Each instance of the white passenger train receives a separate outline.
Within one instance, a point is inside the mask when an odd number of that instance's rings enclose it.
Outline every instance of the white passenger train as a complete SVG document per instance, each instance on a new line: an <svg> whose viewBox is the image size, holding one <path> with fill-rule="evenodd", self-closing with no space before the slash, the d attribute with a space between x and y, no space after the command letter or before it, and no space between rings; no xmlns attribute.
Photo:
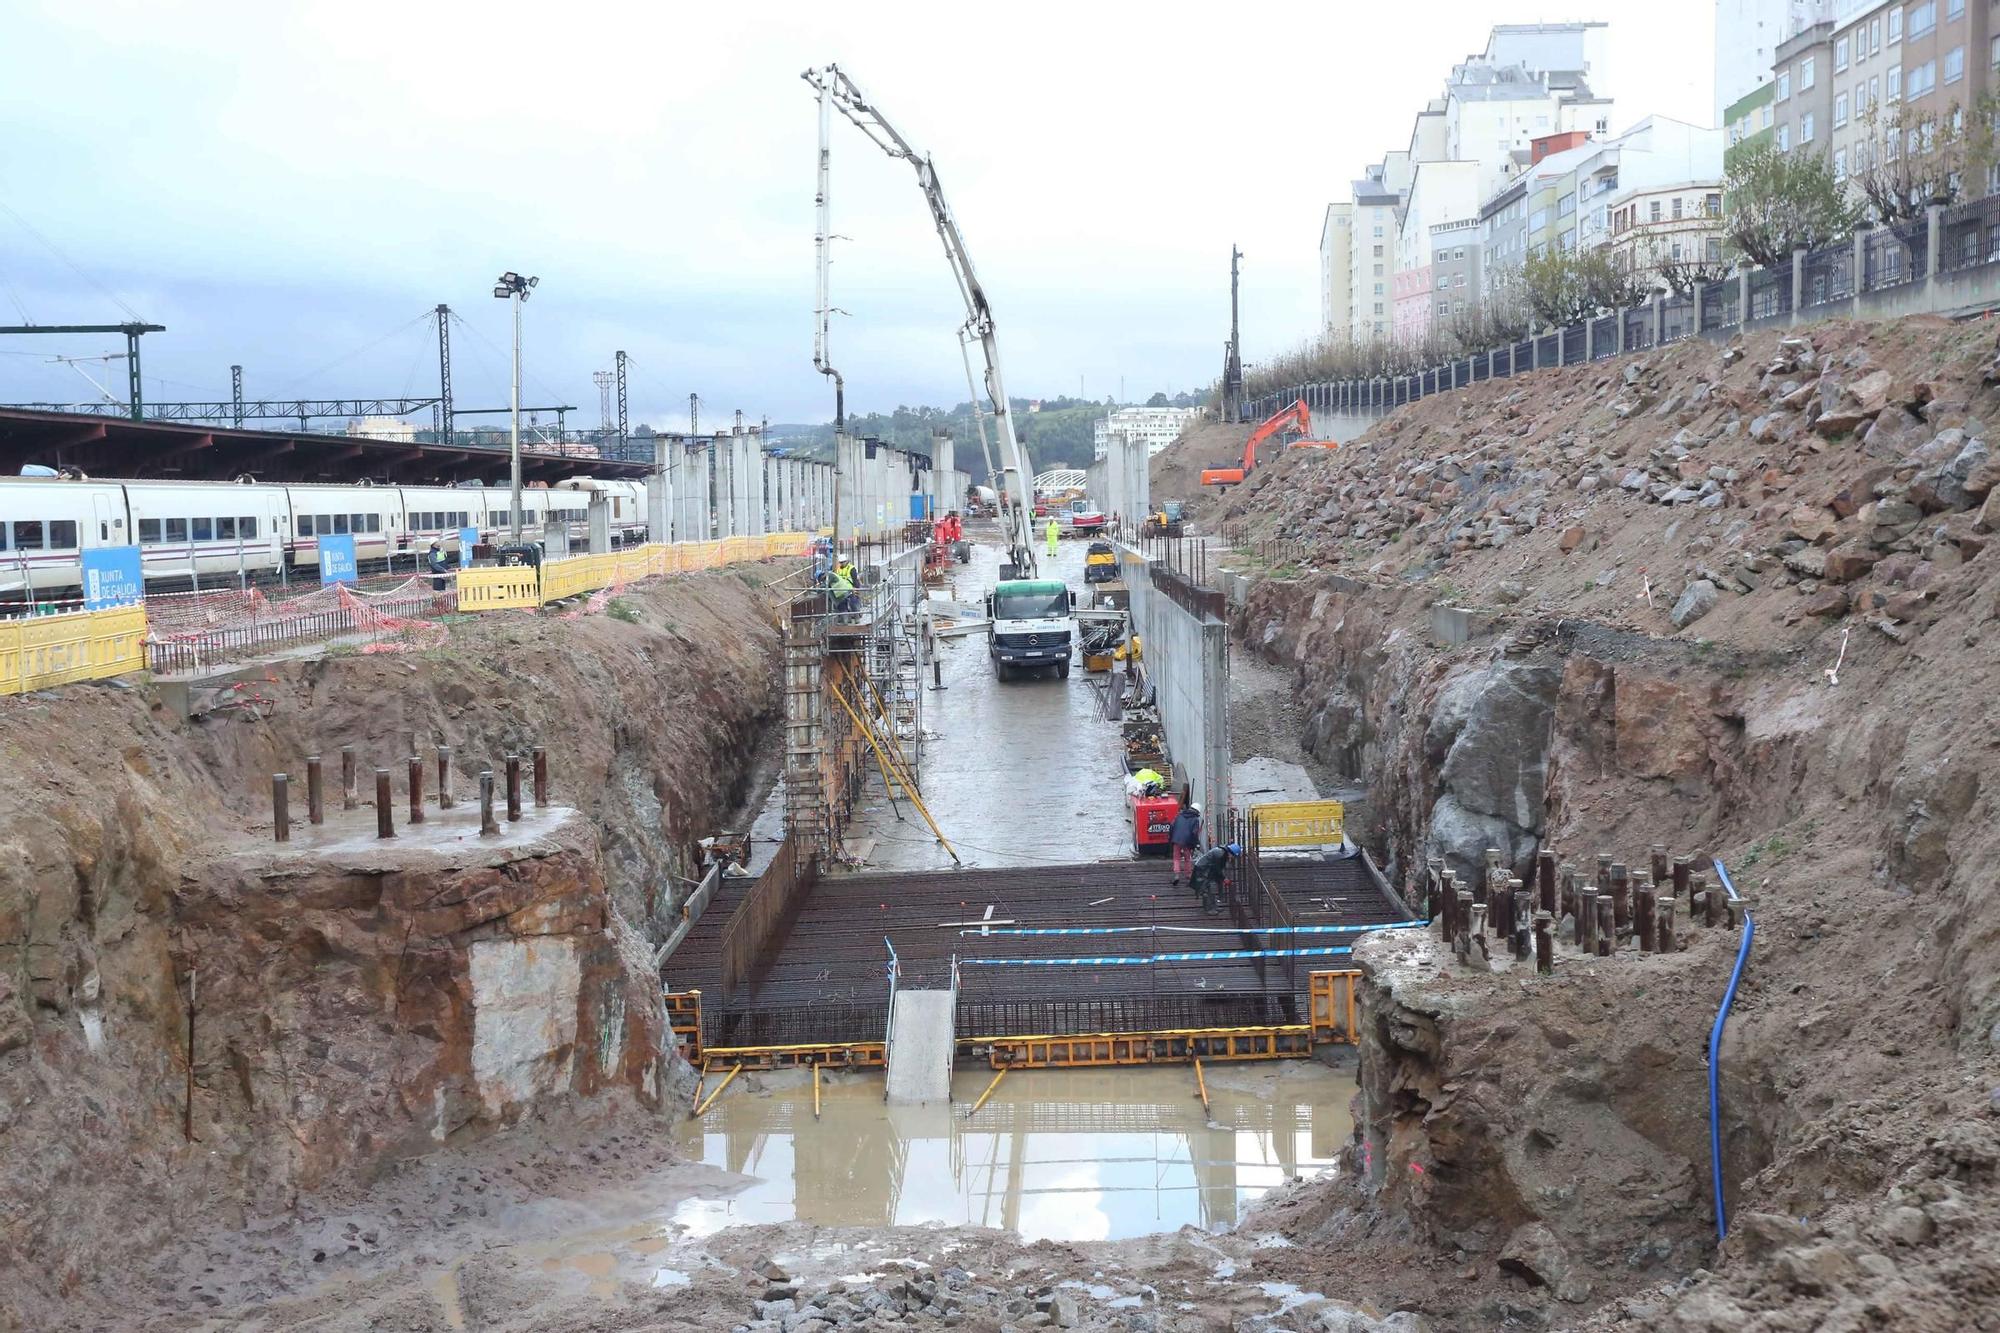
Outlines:
<svg viewBox="0 0 2000 1333"><path fill-rule="evenodd" d="M351 534L363 569L420 564L432 538L440 539L447 554L458 551L461 528L479 529L483 541L504 540L510 531L508 487L285 484L21 477L0 477L0 606L15 598L58 596L79 586L81 552L90 548L138 545L147 584L170 589L276 577L281 568L316 581L320 536ZM538 536L551 527L587 541L590 494L607 495L614 544L646 539L646 486L635 481L574 479L553 486L523 490L523 533Z"/></svg>

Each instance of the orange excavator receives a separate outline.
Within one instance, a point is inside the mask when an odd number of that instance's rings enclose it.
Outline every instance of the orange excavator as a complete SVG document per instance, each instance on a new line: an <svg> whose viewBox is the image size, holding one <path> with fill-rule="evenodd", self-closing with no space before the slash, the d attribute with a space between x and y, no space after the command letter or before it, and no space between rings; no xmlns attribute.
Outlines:
<svg viewBox="0 0 2000 1333"><path fill-rule="evenodd" d="M1242 483L1256 466L1259 446L1284 432L1294 432L1301 436L1309 435L1311 430L1310 412L1305 401L1300 399L1269 417L1254 430L1246 443L1238 466L1221 466L1205 469L1199 478L1204 486L1228 486Z"/></svg>

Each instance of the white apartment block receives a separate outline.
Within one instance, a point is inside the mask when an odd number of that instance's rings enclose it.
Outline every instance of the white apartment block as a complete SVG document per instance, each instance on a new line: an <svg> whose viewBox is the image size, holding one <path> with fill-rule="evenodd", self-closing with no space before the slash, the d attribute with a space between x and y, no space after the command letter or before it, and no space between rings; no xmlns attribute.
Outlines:
<svg viewBox="0 0 2000 1333"><path fill-rule="evenodd" d="M1351 201L1328 204L1324 220L1320 248L1321 335L1338 341L1352 338L1352 234L1354 205Z"/></svg>
<svg viewBox="0 0 2000 1333"><path fill-rule="evenodd" d="M1129 441L1146 443L1149 456L1161 452L1177 438L1185 427L1199 415L1199 408L1153 407L1138 406L1116 409L1094 424L1094 456L1099 459L1107 458L1109 441L1114 435L1122 436Z"/></svg>
<svg viewBox="0 0 2000 1333"><path fill-rule="evenodd" d="M1820 9L1827 8L1826 0L1715 0L1715 122L1723 124L1724 109L1771 80L1777 47L1812 22Z"/></svg>

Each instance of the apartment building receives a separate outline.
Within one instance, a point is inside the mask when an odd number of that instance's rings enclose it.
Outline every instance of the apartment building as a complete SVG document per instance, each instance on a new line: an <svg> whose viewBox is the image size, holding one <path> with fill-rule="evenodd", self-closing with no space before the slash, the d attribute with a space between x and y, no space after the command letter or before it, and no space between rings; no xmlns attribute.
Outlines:
<svg viewBox="0 0 2000 1333"><path fill-rule="evenodd" d="M1774 86L1767 73L1765 80L1748 93L1732 102L1724 109L1722 122L1725 133L1724 164L1726 170L1733 165L1737 155L1774 140Z"/></svg>
<svg viewBox="0 0 2000 1333"><path fill-rule="evenodd" d="M1826 0L1715 0L1715 100L1718 122L1727 128L1735 122L1734 105L1770 83L1779 45L1813 20L1817 11L1825 6Z"/></svg>
<svg viewBox="0 0 2000 1333"><path fill-rule="evenodd" d="M1352 233L1354 205L1351 201L1328 204L1324 218L1320 248L1320 287L1323 336L1345 340L1352 338Z"/></svg>
<svg viewBox="0 0 2000 1333"><path fill-rule="evenodd" d="M1391 288L1404 187L1409 183L1408 153L1387 154L1383 163L1369 167L1367 176L1352 183L1351 265L1349 287L1351 337L1357 342L1388 336L1391 317Z"/></svg>
<svg viewBox="0 0 2000 1333"><path fill-rule="evenodd" d="M1486 165L1478 161L1432 161L1417 164L1403 206L1398 233L1393 288L1392 336L1399 342L1423 340L1432 329L1435 314L1434 229L1458 221L1476 227Z"/></svg>
<svg viewBox="0 0 2000 1333"><path fill-rule="evenodd" d="M1660 290L1671 288L1671 266L1690 263L1723 264L1725 253L1721 183L1710 178L1630 187L1620 190L1608 200L1609 233L1603 245L1620 271L1634 274L1642 283Z"/></svg>
<svg viewBox="0 0 2000 1333"><path fill-rule="evenodd" d="M1174 441L1185 427L1200 414L1198 408L1152 407L1137 406L1116 409L1094 423L1094 454L1099 459L1107 457L1109 440L1114 436L1122 436L1129 441L1145 443L1150 455L1159 453Z"/></svg>
<svg viewBox="0 0 2000 1333"><path fill-rule="evenodd" d="M1482 223L1478 216L1436 224L1431 230L1431 320L1433 329L1448 329L1475 314L1481 302L1483 288Z"/></svg>
<svg viewBox="0 0 2000 1333"><path fill-rule="evenodd" d="M1774 142L1781 151L1812 151L1829 156L1836 173L1845 178L1882 152L1900 149L1884 142L1887 119L1906 107L1944 121L1969 111L1995 84L1995 67L2000 64L2000 0L1834 0L1816 19L1776 48L1773 73Z"/></svg>

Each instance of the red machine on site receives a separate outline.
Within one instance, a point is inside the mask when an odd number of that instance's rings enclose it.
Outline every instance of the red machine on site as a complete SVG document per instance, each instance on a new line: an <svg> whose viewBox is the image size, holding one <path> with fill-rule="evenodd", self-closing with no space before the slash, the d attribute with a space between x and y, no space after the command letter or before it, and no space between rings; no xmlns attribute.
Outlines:
<svg viewBox="0 0 2000 1333"><path fill-rule="evenodd" d="M1141 795L1132 799L1134 852L1141 855L1166 855L1171 851L1169 839L1171 827L1181 808L1180 800L1169 792L1151 796Z"/></svg>
<svg viewBox="0 0 2000 1333"><path fill-rule="evenodd" d="M1242 483L1257 465L1257 455L1259 447L1282 433L1294 433L1302 437L1311 435L1311 418L1309 408L1302 398L1270 416L1253 431L1246 443L1239 463L1234 466L1223 465L1206 469L1201 474L1202 485L1223 487ZM1299 443L1331 448L1338 446L1335 441L1313 441L1301 439Z"/></svg>

